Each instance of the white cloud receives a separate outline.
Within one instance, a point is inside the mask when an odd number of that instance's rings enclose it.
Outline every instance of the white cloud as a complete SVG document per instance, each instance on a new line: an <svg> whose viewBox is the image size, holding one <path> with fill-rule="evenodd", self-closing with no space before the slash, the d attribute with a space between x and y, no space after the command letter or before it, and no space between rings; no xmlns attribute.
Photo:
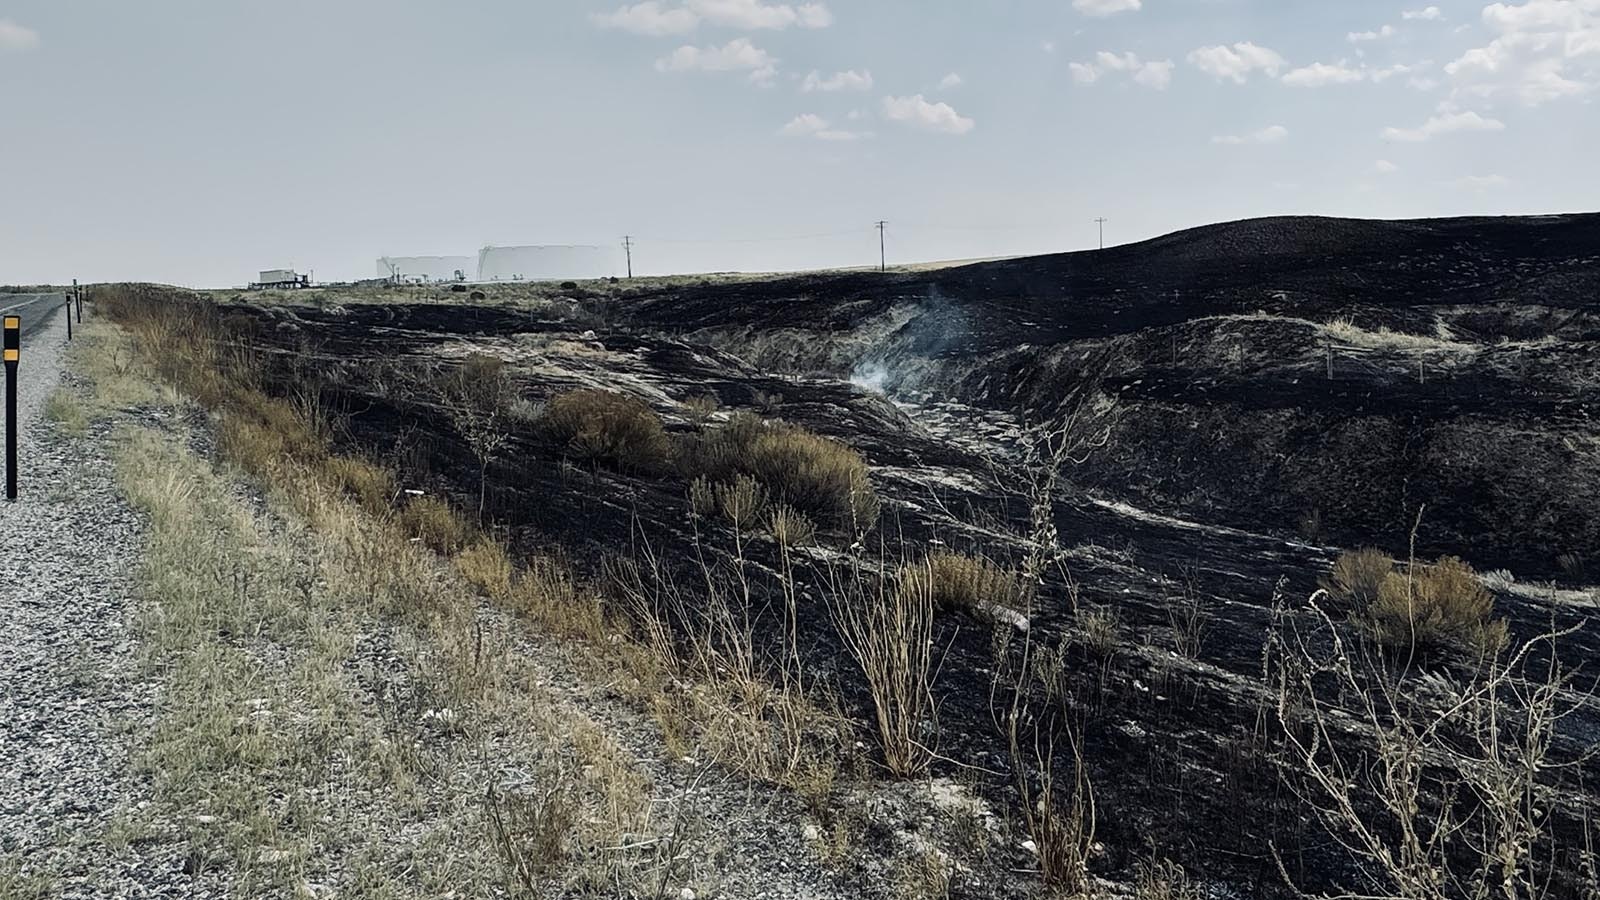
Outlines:
<svg viewBox="0 0 1600 900"><path fill-rule="evenodd" d="M1403 11L1401 15L1403 20L1414 21L1430 21L1441 20L1443 17L1441 10L1436 6L1429 6L1418 10L1411 10Z"/></svg>
<svg viewBox="0 0 1600 900"><path fill-rule="evenodd" d="M873 85L873 78L869 70L858 71L852 70L838 72L825 78L815 69L805 77L801 87L802 92L833 92L849 90L861 91L870 90Z"/></svg>
<svg viewBox="0 0 1600 900"><path fill-rule="evenodd" d="M1069 69L1075 81L1081 84L1093 84L1108 72L1128 73L1136 83L1162 91L1170 85L1174 64L1171 60L1153 61L1143 61L1131 52L1117 54L1101 50L1091 62L1069 62Z"/></svg>
<svg viewBox="0 0 1600 900"><path fill-rule="evenodd" d="M946 90L961 86L964 82L963 78L957 73L951 72L943 77L939 83L939 87Z"/></svg>
<svg viewBox="0 0 1600 900"><path fill-rule="evenodd" d="M1082 14L1093 17L1104 17L1114 15L1122 12L1139 11L1142 6L1142 0L1073 0L1072 4L1073 8Z"/></svg>
<svg viewBox="0 0 1600 900"><path fill-rule="evenodd" d="M738 38L721 47L708 46L704 48L688 45L680 47L667 57L658 60L655 67L660 71L706 71L711 72L734 71L748 71L751 80L759 84L769 83L775 74L778 60L745 38Z"/></svg>
<svg viewBox="0 0 1600 900"><path fill-rule="evenodd" d="M1417 73L1431 65L1431 61L1424 61L1413 64L1397 64L1367 71L1368 76L1374 83L1381 83L1396 75L1407 75ZM1419 80L1413 77L1413 81Z"/></svg>
<svg viewBox="0 0 1600 900"><path fill-rule="evenodd" d="M0 50L23 51L32 49L40 45L40 38L38 32L8 19L0 19Z"/></svg>
<svg viewBox="0 0 1600 900"><path fill-rule="evenodd" d="M1043 40L1040 45L1041 49L1046 53L1055 53L1057 46L1053 40Z"/></svg>
<svg viewBox="0 0 1600 900"><path fill-rule="evenodd" d="M592 20L598 27L619 29L642 35L657 36L686 34L694 30L703 22L725 27L753 30L768 29L783 29L793 26L808 28L826 28L834 22L831 11L822 3L806 3L799 5L765 3L760 0L687 0L683 6L669 6L660 0L643 0L637 4L623 6L613 12L590 15Z"/></svg>
<svg viewBox="0 0 1600 900"><path fill-rule="evenodd" d="M1288 138L1288 130L1282 125L1272 125L1255 132L1243 135L1230 135L1216 136L1212 138L1212 143L1226 145L1259 144L1278 143Z"/></svg>
<svg viewBox="0 0 1600 900"><path fill-rule="evenodd" d="M1364 69L1351 68L1342 60L1334 64L1316 63L1290 71L1281 78L1284 84L1296 87L1317 87L1335 84L1344 84L1364 81L1369 75Z"/></svg>
<svg viewBox="0 0 1600 900"><path fill-rule="evenodd" d="M1508 98L1530 107L1600 89L1600 0L1527 0L1521 4L1493 3L1483 8L1482 21L1496 36L1484 46L1470 49L1445 67L1457 94L1490 99Z"/></svg>
<svg viewBox="0 0 1600 900"><path fill-rule="evenodd" d="M802 114L797 116L779 130L780 135L790 137L801 137L834 142L858 140L865 134L834 128L826 119L814 114Z"/></svg>
<svg viewBox="0 0 1600 900"><path fill-rule="evenodd" d="M1507 187L1510 183L1510 179L1499 174L1481 175L1468 176L1451 181L1449 185L1460 189L1483 190Z"/></svg>
<svg viewBox="0 0 1600 900"><path fill-rule="evenodd" d="M1271 49L1260 47L1249 42L1242 42L1227 46L1212 46L1199 48L1191 52L1187 58L1189 62L1219 80L1230 79L1237 83L1244 83L1252 71L1260 70L1274 77L1287 65L1283 57Z"/></svg>
<svg viewBox="0 0 1600 900"><path fill-rule="evenodd" d="M826 28L834 22L831 11L822 3L807 3L796 7L789 4L771 4L755 0L687 0L687 8L701 18L714 25L732 28L757 30L761 29L778 30L797 25L804 28Z"/></svg>
<svg viewBox="0 0 1600 900"><path fill-rule="evenodd" d="M1347 34L1347 40L1352 43L1368 42L1392 37L1395 33L1393 26L1386 24L1376 31L1352 32Z"/></svg>
<svg viewBox="0 0 1600 900"><path fill-rule="evenodd" d="M1399 171L1399 166L1387 160L1379 159L1373 164L1372 171L1377 174L1384 175L1395 173Z"/></svg>
<svg viewBox="0 0 1600 900"><path fill-rule="evenodd" d="M948 104L941 102L929 102L920 94L908 97L885 97L883 101L884 114L888 119L932 131L958 135L967 133L975 127L974 120L961 116Z"/></svg>
<svg viewBox="0 0 1600 900"><path fill-rule="evenodd" d="M1502 121L1485 117L1474 111L1454 112L1443 111L1427 119L1420 127L1409 129L1386 127L1381 134L1384 139L1405 142L1422 142L1442 134L1473 131L1502 131L1505 127Z"/></svg>

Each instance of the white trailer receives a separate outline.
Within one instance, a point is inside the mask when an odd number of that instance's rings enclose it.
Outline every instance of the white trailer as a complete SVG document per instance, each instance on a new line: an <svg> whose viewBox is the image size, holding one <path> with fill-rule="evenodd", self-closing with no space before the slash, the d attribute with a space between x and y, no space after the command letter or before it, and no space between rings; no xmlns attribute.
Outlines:
<svg viewBox="0 0 1600 900"><path fill-rule="evenodd" d="M308 287L310 283L308 276L299 275L291 269L271 269L260 271L258 281L252 286L259 288L291 288Z"/></svg>

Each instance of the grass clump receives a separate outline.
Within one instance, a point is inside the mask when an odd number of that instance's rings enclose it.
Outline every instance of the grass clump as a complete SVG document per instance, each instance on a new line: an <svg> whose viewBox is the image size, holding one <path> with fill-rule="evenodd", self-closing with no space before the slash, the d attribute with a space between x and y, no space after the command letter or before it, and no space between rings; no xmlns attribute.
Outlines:
<svg viewBox="0 0 1600 900"><path fill-rule="evenodd" d="M743 413L734 415L726 425L685 441L680 457L686 472L718 482L730 482L742 475L757 479L774 499L822 523L841 528L864 529L877 520L879 502L868 475L868 468L861 454L841 442L786 423L765 422L753 414Z"/></svg>
<svg viewBox="0 0 1600 900"><path fill-rule="evenodd" d="M44 409L45 416L60 425L63 431L72 436L82 436L87 433L88 415L83 405L67 388L58 388L47 397Z"/></svg>
<svg viewBox="0 0 1600 900"><path fill-rule="evenodd" d="M944 551L931 554L922 561L903 566L900 573L900 590L927 593L935 607L940 610L979 612L996 609L1024 609L1027 603L1027 595L1017 574L985 559L953 552Z"/></svg>
<svg viewBox="0 0 1600 900"><path fill-rule="evenodd" d="M441 554L450 555L465 546L470 536L468 527L445 501L433 497L424 496L413 498L401 511L400 519L402 527L408 535L419 540L429 548Z"/></svg>
<svg viewBox="0 0 1600 900"><path fill-rule="evenodd" d="M389 471L364 459L353 457L336 456L328 458L323 470L336 485L359 502L363 509L374 514L381 514L388 509L396 491L394 479Z"/></svg>
<svg viewBox="0 0 1600 900"><path fill-rule="evenodd" d="M672 447L660 417L642 401L616 392L594 389L579 389L558 395L549 401L539 422L541 432L567 455L629 472L651 473L663 470L670 464Z"/></svg>
<svg viewBox="0 0 1600 900"><path fill-rule="evenodd" d="M1368 623L1374 638L1381 646L1393 650L1435 650L1446 649L1493 654L1506 646L1507 630L1505 620L1492 620L1493 598L1482 586L1470 565L1455 556L1444 556L1432 565L1417 564L1408 574L1391 572L1382 581L1375 600L1367 607Z"/></svg>
<svg viewBox="0 0 1600 900"><path fill-rule="evenodd" d="M1363 548L1342 553L1336 560L1329 574L1323 581L1323 587L1336 598L1358 609L1369 605L1378 599L1380 590L1385 580L1394 572L1394 561L1389 555L1375 548Z"/></svg>

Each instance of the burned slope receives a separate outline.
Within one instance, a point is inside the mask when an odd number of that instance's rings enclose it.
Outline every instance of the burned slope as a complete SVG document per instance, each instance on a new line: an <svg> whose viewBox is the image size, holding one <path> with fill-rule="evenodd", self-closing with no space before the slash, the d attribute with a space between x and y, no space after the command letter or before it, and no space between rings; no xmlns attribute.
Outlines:
<svg viewBox="0 0 1600 900"><path fill-rule="evenodd" d="M1169 514L1265 532L1347 544L1370 542L1401 552L1422 509L1421 550L1463 554L1484 568L1505 567L1528 576L1580 579L1600 558L1600 441L1592 411L1600 408L1600 214L1382 222L1313 218L1260 219L1195 229L1104 251L1053 255L922 273L814 275L770 281L639 290L594 304L611 317L720 346L768 370L843 376L901 399L946 397L1035 420L1051 418L1087 373L1085 362L1109 351L1118 363L1093 377L1125 409L1111 448L1079 473L1086 485Z"/></svg>
<svg viewBox="0 0 1600 900"><path fill-rule="evenodd" d="M1340 879L1347 865L1284 792L1261 724L1270 700L1260 682L1263 643L1272 623L1274 593L1305 597L1329 561L1327 550L1267 533L1163 516L1079 486L1060 493L1053 510L1077 589L1052 584L1031 627L1041 645L1061 648L1070 671L1103 675L1077 678L1071 709L1086 719L1084 736L1109 852L1096 864L1107 872L1123 871L1151 844L1172 850L1193 871L1258 894L1278 884L1277 864L1263 849L1271 839L1291 854L1294 878L1313 887ZM428 380L476 352L508 361L520 396L535 403L575 387L602 387L638 397L662 414L673 432L690 433L684 402L710 393L727 409L756 409L847 441L866 454L885 507L881 533L917 554L932 546L972 550L1006 561L1021 557L1028 510L1017 494L1015 468L1020 452L1017 422L1003 413L949 401L892 405L882 395L835 378L775 377L730 354L696 343L514 308L422 305L234 309L232 321L269 362L276 391L314 395L342 426L346 447L392 461L408 487L452 495L463 509L475 508L480 475L467 442ZM689 517L686 481L673 473L633 474L574 463L522 427L489 468L487 524L519 550L557 549L597 572L608 555L633 552L646 541L664 558L689 562L701 546L726 537ZM965 765L1003 774L1009 766L993 709L996 651L993 625L966 615L946 615L938 622L940 753ZM807 596L802 618L807 669L836 682L859 720L870 720L870 706L832 628L820 592ZM1118 649L1106 660L1085 649L1077 610L1115 610ZM1521 596L1500 598L1522 638L1550 621L1551 609ZM1190 601L1202 607L1207 626L1192 653L1180 655L1177 622ZM1600 733L1590 709L1566 723L1560 741L1565 754ZM1595 634L1579 634L1571 648L1579 655L1600 653ZM1111 373L1100 375L1101 389L1120 396L1143 386L1120 390ZM1556 609L1562 625L1578 621L1582 609ZM1004 777L986 789L1009 804ZM770 564L770 548L757 544L751 553Z"/></svg>

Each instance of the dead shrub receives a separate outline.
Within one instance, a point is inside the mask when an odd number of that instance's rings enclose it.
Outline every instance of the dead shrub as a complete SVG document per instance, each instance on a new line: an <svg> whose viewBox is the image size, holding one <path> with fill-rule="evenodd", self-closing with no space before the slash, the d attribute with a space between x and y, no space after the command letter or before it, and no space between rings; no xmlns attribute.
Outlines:
<svg viewBox="0 0 1600 900"><path fill-rule="evenodd" d="M1343 552L1336 560L1323 585L1329 593L1352 608L1358 609L1369 605L1378 599L1380 587L1394 569L1394 562L1389 555L1375 548L1364 548L1356 550Z"/></svg>
<svg viewBox="0 0 1600 900"><path fill-rule="evenodd" d="M1493 597L1481 584L1471 566L1457 557L1445 556L1432 565L1417 564L1407 573L1390 572L1380 585L1376 599L1367 609L1367 617L1372 636L1380 646L1393 650L1426 650L1449 649L1493 655L1506 645L1507 629L1504 620L1492 620Z"/></svg>
<svg viewBox="0 0 1600 900"><path fill-rule="evenodd" d="M569 770L559 766L551 766L547 783L540 788L518 793L501 793L491 787L487 793L485 807L491 837L507 867L509 879L518 889L533 897L540 893L542 876L565 858L567 842L577 822L579 805L577 779Z"/></svg>
<svg viewBox="0 0 1600 900"><path fill-rule="evenodd" d="M934 756L929 735L937 733L937 708L931 693L933 662L933 601L930 579L913 579L896 584L891 574L864 570L858 560L849 569L832 571L827 593L831 617L846 649L863 674L873 703L878 734L887 769L897 777L916 777L926 771Z"/></svg>
<svg viewBox="0 0 1600 900"><path fill-rule="evenodd" d="M740 532L750 531L756 524L767 503L766 491L758 481L748 476L740 476L731 483L719 486L716 493L719 508L730 523Z"/></svg>
<svg viewBox="0 0 1600 900"><path fill-rule="evenodd" d="M691 398L683 403L684 414L692 425L698 428L703 428L711 419L719 409L720 404L716 396L711 394L703 394Z"/></svg>
<svg viewBox="0 0 1600 900"><path fill-rule="evenodd" d="M879 502L869 480L867 463L857 451L838 441L818 435L794 425L764 422L754 415L743 413L734 415L726 425L683 442L680 458L686 473L720 482L729 481L739 475L750 475L762 483L774 498L830 526L859 530L870 527L877 519Z"/></svg>
<svg viewBox="0 0 1600 900"><path fill-rule="evenodd" d="M689 491L691 509L695 516L707 517L715 513L717 509L716 488L708 478L702 476L691 480Z"/></svg>
<svg viewBox="0 0 1600 900"><path fill-rule="evenodd" d="M568 456L613 467L622 471L648 474L662 471L670 463L672 447L660 418L650 407L638 399L614 392L595 389L580 389L557 395L547 403L539 423L542 433Z"/></svg>
<svg viewBox="0 0 1600 900"><path fill-rule="evenodd" d="M767 520L767 532L781 548L789 549L809 545L815 538L816 531L814 523L802 513L788 507L780 505L773 509Z"/></svg>
<svg viewBox="0 0 1600 900"><path fill-rule="evenodd" d="M1018 574L986 559L945 551L931 554L920 562L903 566L899 574L901 589L927 592L936 608L946 611L964 611L978 613L1000 609L1022 610L1027 607L1029 598Z"/></svg>
<svg viewBox="0 0 1600 900"><path fill-rule="evenodd" d="M446 555L453 554L465 545L469 537L469 531L466 525L445 501L430 496L414 497L402 510L400 518L402 527L408 535L421 541L425 545L436 552Z"/></svg>

